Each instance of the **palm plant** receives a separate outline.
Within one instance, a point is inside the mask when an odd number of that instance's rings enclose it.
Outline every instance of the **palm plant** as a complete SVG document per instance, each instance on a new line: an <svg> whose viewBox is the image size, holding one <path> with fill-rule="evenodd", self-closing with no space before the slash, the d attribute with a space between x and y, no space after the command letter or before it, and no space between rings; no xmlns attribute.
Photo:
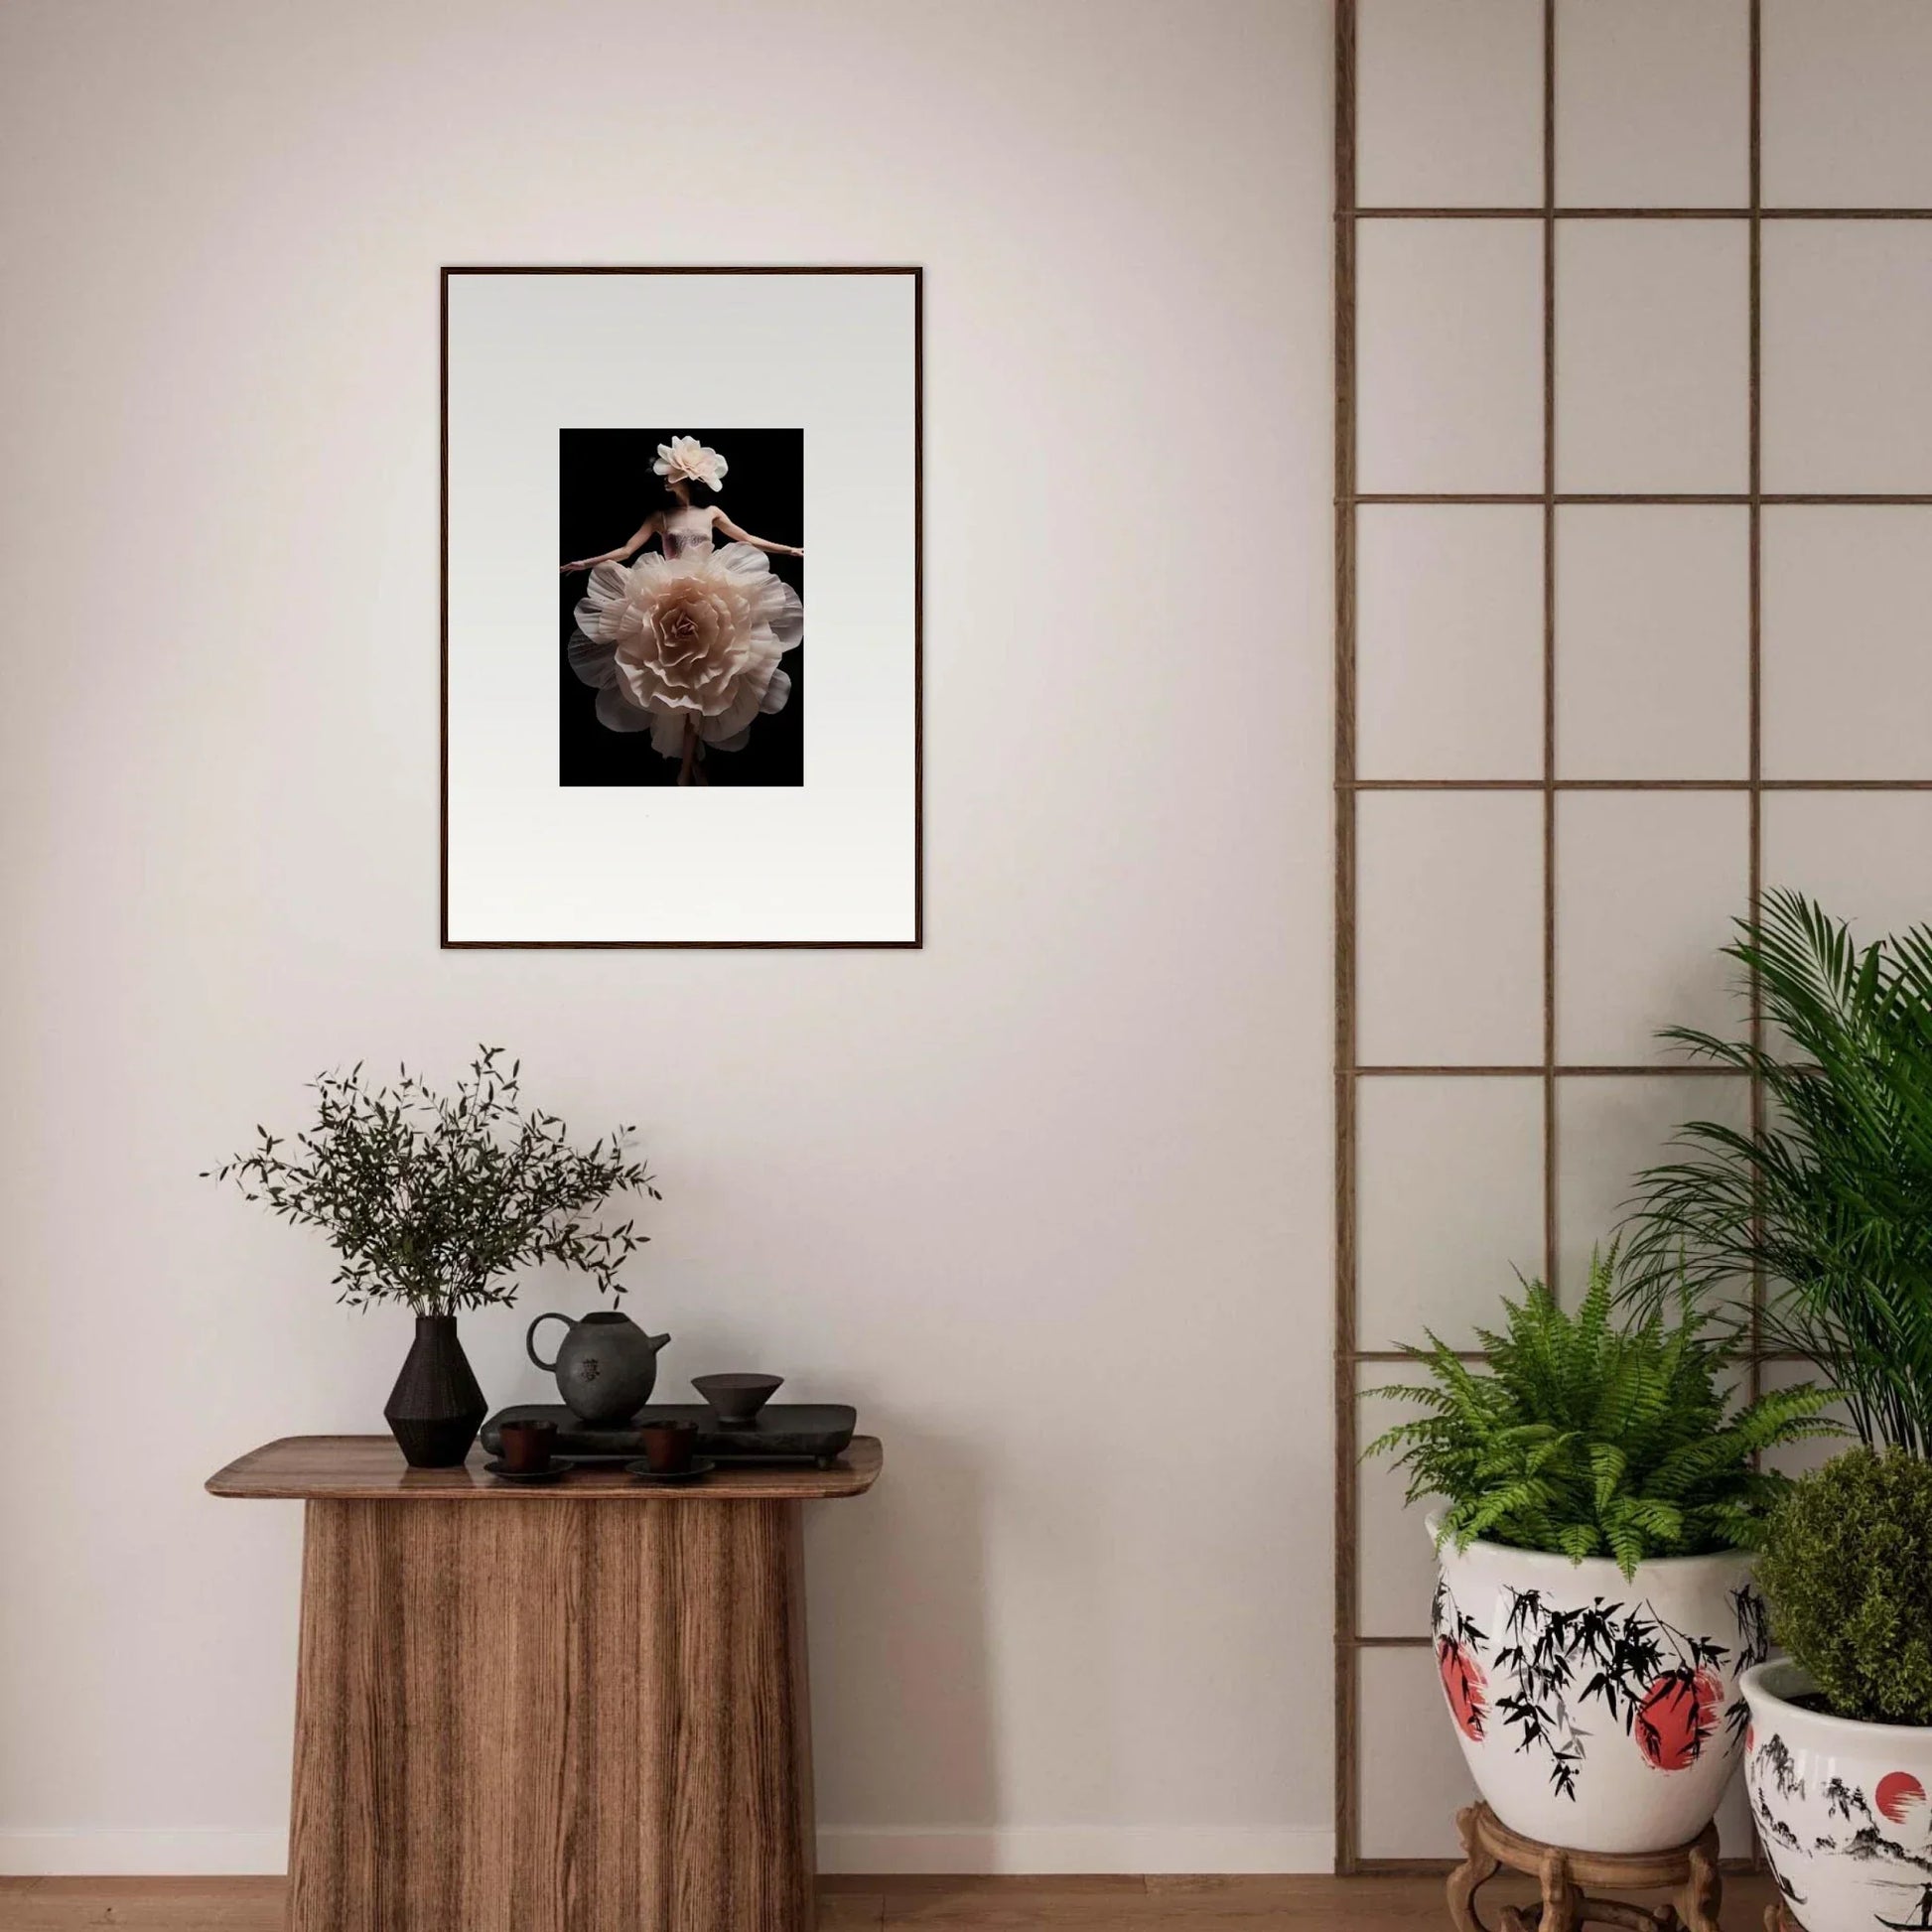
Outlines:
<svg viewBox="0 0 1932 1932"><path fill-rule="evenodd" d="M1785 1443L1837 1431L1817 1418L1833 1397L1811 1386L1773 1392L1733 1412L1726 1392L1738 1335L1689 1307L1671 1325L1660 1309L1621 1323L1614 1317L1615 1251L1593 1258L1587 1292L1573 1317L1542 1283L1531 1281L1520 1301L1505 1300L1505 1332L1478 1331L1488 1373L1478 1372L1432 1333L1430 1349L1408 1351L1431 1372L1432 1384L1371 1391L1415 1402L1429 1413L1393 1428L1363 1453L1392 1453L1409 1474L1408 1500L1437 1495L1448 1501L1437 1536L1461 1548L1478 1539L1580 1559L1608 1554L1629 1577L1645 1559L1756 1546L1766 1510L1786 1481L1754 1466L1759 1452Z"/></svg>
<svg viewBox="0 0 1932 1932"><path fill-rule="evenodd" d="M1763 1040L1723 1038L1689 1028L1663 1035L1702 1059L1759 1081L1766 1104L1754 1130L1695 1120L1676 1137L1683 1158L1645 1171L1626 1236L1630 1286L1653 1302L1680 1278L1695 1296L1736 1297L1739 1280L1762 1279L1762 1342L1802 1357L1843 1393L1852 1426L1863 1441L1932 1455L1932 926L1916 926L1860 948L1844 925L1798 893L1776 892L1725 950L1757 989L1767 1027Z"/></svg>

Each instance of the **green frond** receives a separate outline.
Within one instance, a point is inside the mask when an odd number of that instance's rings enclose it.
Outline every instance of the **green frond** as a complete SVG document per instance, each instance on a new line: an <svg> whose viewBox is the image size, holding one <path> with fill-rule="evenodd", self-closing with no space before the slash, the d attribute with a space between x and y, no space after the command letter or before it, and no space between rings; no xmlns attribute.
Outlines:
<svg viewBox="0 0 1932 1932"><path fill-rule="evenodd" d="M1732 1378L1737 1333L1688 1297L1680 1297L1672 1320L1660 1305L1619 1306L1619 1250L1614 1246L1594 1257L1585 1294L1574 1315L1539 1281L1504 1299L1502 1327L1484 1335L1482 1362L1466 1363L1431 1334L1428 1349L1408 1351L1432 1380L1373 1392L1423 1411L1379 1436L1364 1454L1391 1457L1408 1477L1408 1497L1445 1499L1441 1535L1459 1547L1479 1538L1580 1559L1608 1553L1629 1573L1645 1558L1755 1545L1758 1520L1778 1489L1752 1462L1761 1451L1827 1431L1832 1392L1809 1387L1777 1391L1728 1414L1725 1390Z"/></svg>
<svg viewBox="0 0 1932 1932"><path fill-rule="evenodd" d="M1835 1389L1860 1440L1932 1454L1932 925L1921 924L1862 945L1844 923L1798 893L1767 893L1757 919L1740 921L1727 953L1754 989L1765 1025L1750 1039L1722 1041L1688 1029L1667 1035L1686 1050L1752 1076L1766 1097L1761 1124L1750 1130L1700 1120L1680 1130L1673 1159L1643 1173L1625 1229L1625 1296L1651 1307L1676 1288L1741 1314L1740 1285L1759 1277L1769 1292L1761 1316L1765 1342L1797 1351Z"/></svg>
<svg viewBox="0 0 1932 1932"><path fill-rule="evenodd" d="M1606 1510L1622 1483L1628 1462L1622 1450L1612 1444L1599 1442L1589 1445L1587 1455L1593 1479L1594 1506L1599 1515Z"/></svg>

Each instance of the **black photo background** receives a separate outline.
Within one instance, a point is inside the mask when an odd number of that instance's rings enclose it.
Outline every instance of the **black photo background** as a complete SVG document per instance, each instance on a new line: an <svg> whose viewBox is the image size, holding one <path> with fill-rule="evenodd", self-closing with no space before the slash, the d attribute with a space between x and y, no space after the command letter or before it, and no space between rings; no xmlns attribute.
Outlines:
<svg viewBox="0 0 1932 1932"><path fill-rule="evenodd" d="M692 436L724 457L729 469L714 501L741 529L767 541L794 546L803 543L803 430L794 429L721 429L681 425L664 428L560 430L559 563L619 547L653 511L676 507L652 468L658 447L678 435ZM598 722L595 692L571 671L564 652L589 573L577 571L560 579L559 679L559 782L563 785L675 785L680 763L652 750L649 733L613 733ZM792 687L784 709L756 719L746 748L733 753L706 748L703 769L709 785L800 785L803 781L803 721L811 611L806 605L806 640L781 658ZM804 597L803 560L773 555L766 560L774 573ZM693 489L693 503L706 501L705 490Z"/></svg>

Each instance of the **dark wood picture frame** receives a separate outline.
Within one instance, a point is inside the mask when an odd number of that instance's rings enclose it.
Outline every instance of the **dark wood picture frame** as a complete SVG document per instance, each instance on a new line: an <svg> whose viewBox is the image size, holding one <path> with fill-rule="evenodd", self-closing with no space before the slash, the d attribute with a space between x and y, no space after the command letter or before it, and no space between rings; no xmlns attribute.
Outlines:
<svg viewBox="0 0 1932 1932"><path fill-rule="evenodd" d="M439 280L439 945L443 950L611 949L724 949L917 950L923 947L923 269L919 264L869 264L855 265L459 264L442 266ZM449 929L449 305L453 276L592 276L622 275L689 276L910 276L913 302L913 927L909 939L454 939Z"/></svg>

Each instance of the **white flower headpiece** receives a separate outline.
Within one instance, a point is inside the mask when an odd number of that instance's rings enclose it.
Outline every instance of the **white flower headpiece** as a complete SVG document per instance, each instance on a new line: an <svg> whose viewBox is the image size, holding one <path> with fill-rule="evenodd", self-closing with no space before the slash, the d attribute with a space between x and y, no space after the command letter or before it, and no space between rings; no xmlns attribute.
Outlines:
<svg viewBox="0 0 1932 1932"><path fill-rule="evenodd" d="M659 445L652 471L669 481L695 482L704 483L714 490L721 489L728 466L726 460L716 451L701 445L694 436L674 436L669 445Z"/></svg>

